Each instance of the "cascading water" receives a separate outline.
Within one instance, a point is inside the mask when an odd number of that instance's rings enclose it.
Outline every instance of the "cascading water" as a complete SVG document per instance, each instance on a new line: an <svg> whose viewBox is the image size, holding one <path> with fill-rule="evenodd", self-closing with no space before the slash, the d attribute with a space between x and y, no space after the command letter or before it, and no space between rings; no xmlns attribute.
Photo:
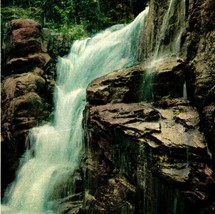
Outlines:
<svg viewBox="0 0 215 214"><path fill-rule="evenodd" d="M180 56L181 37L182 37L183 30L185 23L185 16L186 0L169 0L168 8L163 17L155 47L151 57L147 64L147 71L144 78L142 87L143 91L141 96L142 100L147 101L151 101L154 99L152 83L154 78L156 74L157 69L166 61L164 60L169 60L173 57L175 58ZM143 184L144 188L143 201L143 208L140 208L143 213L157 213L159 209L155 206L157 208L150 207L151 202L148 198L148 195L152 195L154 193L150 193L150 189L152 189L151 184L151 180L149 181L150 169L147 170L148 164L148 160L146 160L144 166ZM165 189L160 193L166 201L173 198L173 204L171 209L171 213L181 213L177 212L178 206L179 195L177 193L169 198L165 196L165 192L173 192L178 190L171 190ZM183 89L183 96L186 100L187 96L186 87L186 82ZM161 208L161 212L165 212L165 208ZM187 152L187 158L189 155ZM143 156L147 156L145 153Z"/></svg>
<svg viewBox="0 0 215 214"><path fill-rule="evenodd" d="M153 61L154 60L162 59L167 57L171 57L172 55L179 56L181 39L182 34L185 21L185 0L170 0L168 8L164 16L160 30L160 31L159 37L154 51L153 57ZM165 40L169 40L166 43ZM173 19L171 18L176 17ZM166 38L169 37L168 39Z"/></svg>
<svg viewBox="0 0 215 214"><path fill-rule="evenodd" d="M181 38L185 22L185 16L186 0L170 0L167 11L163 17L162 23L160 27L159 36L157 41L151 58L149 64L147 72L144 79L143 85L142 99L146 101L152 101L154 96L152 86L152 82L156 73L157 68L166 60L172 57L180 57L180 50ZM183 94L185 94L186 86L183 90Z"/></svg>
<svg viewBox="0 0 215 214"><path fill-rule="evenodd" d="M49 201L54 191L55 187L60 180L69 178L78 167L83 152L82 137L83 139L82 120L82 113L85 107L86 101L86 88L91 81L98 77L120 68L133 65L137 62L137 51L139 34L140 30L143 26L145 18L149 12L147 7L132 23L126 26L120 25L114 26L110 28L90 39L75 42L72 46L70 54L66 57L60 59L57 66L58 76L57 85L55 91L55 114L53 122L44 126L33 128L30 134L30 141L31 149L26 152L16 180L7 191L2 208L2 213L38 214L53 213L49 205ZM65 191L73 191L67 188Z"/></svg>

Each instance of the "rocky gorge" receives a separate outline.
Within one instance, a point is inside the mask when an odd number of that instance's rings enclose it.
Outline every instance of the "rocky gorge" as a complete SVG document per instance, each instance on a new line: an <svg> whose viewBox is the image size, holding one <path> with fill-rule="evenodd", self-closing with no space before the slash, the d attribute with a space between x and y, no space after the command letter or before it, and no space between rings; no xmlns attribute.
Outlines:
<svg viewBox="0 0 215 214"><path fill-rule="evenodd" d="M162 21L171 1L157 0L151 0L149 4L149 13L144 30L141 34L139 49L139 64L134 66L118 70L94 80L87 88L87 105L85 109L83 125L85 136L85 151L80 168L76 172L75 194L52 198L56 213L90 213L95 214L153 213L214 213L215 207L215 200L214 193L215 189L214 166L215 149L214 145L214 116L215 112L214 101L214 23L210 22L215 19L214 4L212 0L185 1L184 23L180 35L180 48L162 60L154 61L154 54L162 29ZM54 70L48 68L51 62L50 54L51 50L47 49L47 40L45 32L40 25L32 20L12 20L6 32L3 46L5 62L2 73L2 161L3 171L2 182L3 190L14 179L20 157L28 147L28 132L30 128L46 123L50 119L50 114L53 110L52 97L54 81ZM176 21L184 9L179 5L179 12L171 15L169 24L162 39L161 49L160 53L164 53L166 49L171 49L171 42L174 38L181 24ZM183 1L173 1L177 5Z"/></svg>

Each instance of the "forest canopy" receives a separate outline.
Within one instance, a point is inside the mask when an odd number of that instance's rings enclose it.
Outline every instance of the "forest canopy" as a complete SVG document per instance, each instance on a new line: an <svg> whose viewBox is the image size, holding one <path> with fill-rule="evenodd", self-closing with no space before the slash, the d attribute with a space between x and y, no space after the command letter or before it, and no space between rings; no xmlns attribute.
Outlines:
<svg viewBox="0 0 215 214"><path fill-rule="evenodd" d="M5 23L13 19L25 18L29 18L33 19L37 21L43 25L43 27L47 27L55 31L64 33L65 34L71 34L71 37L78 37L74 39L76 39L98 31L105 28L118 23L127 23L131 21L146 5L147 0L10 0L2 0L2 13L1 11L2 29L5 27Z"/></svg>

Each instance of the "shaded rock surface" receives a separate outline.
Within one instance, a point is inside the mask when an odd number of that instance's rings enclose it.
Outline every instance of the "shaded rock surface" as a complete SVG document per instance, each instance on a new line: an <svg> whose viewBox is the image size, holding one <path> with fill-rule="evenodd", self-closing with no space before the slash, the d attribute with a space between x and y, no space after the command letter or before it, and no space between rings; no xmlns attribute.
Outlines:
<svg viewBox="0 0 215 214"><path fill-rule="evenodd" d="M214 106L215 96L215 67L214 63L215 57L215 48L214 44L215 36L215 23L210 20L215 20L215 12L211 9L215 6L215 2L211 0L204 1L190 1L187 10L188 15L188 19L186 25L186 32L184 33L182 50L184 57L192 63L194 67L193 77L194 93L194 102L198 109L201 117L201 128L204 132L210 149L214 160L215 154L215 137L214 139L215 131L214 123L215 119L215 110Z"/></svg>
<svg viewBox="0 0 215 214"><path fill-rule="evenodd" d="M33 20L27 19L25 20L20 19L16 20L12 20L7 28L6 32L5 33L4 42L3 46L5 58L8 60L9 59L26 56L29 54L44 52L46 51L45 43L43 43L42 36L42 29L41 25Z"/></svg>
<svg viewBox="0 0 215 214"><path fill-rule="evenodd" d="M159 62L155 61L149 63L145 63L128 68L112 72L112 73L99 78L95 80L91 83L87 89L87 99L90 104L97 105L109 103L117 103L122 102L127 103L134 102L138 102L145 99L149 101L153 99L158 100L163 97L166 96L174 98L179 97L183 97L183 87L186 82L186 76L189 71L188 65L182 61L178 60L174 58L170 58L170 59Z"/></svg>
<svg viewBox="0 0 215 214"><path fill-rule="evenodd" d="M192 104L196 106L200 114L201 120L200 126L204 133L213 156L215 153L215 148L214 135L215 131L214 122L214 108L210 107L214 105L215 95L214 88L215 82L214 63L215 49L214 45L215 33L214 31L215 27L213 20L215 19L215 13L213 9L215 5L214 0L200 0L196 1L194 0L184 1L185 5L185 9L180 5L175 13L171 14L168 25L166 25L166 30L164 35L162 33L162 23L164 19L164 15L167 10L170 1L165 1L161 0L157 1L151 0L149 4L150 8L148 19L141 35L139 50L139 60L142 61L147 60L154 57L156 49L159 45L159 37L160 39L162 34L164 36L160 42L161 52L165 54L167 50L171 50L172 46L172 40L180 28L181 24L180 20L185 20L181 32L181 40L178 51L171 53L182 57L192 68L186 78L189 83L189 99L191 100ZM175 5L180 4L180 1L172 1ZM210 114L210 118L206 116Z"/></svg>
<svg viewBox="0 0 215 214"><path fill-rule="evenodd" d="M8 184L14 179L16 170L17 170L19 159L28 147L28 130L43 123L49 116L52 109L52 105L48 95L51 91L49 89L51 83L48 83L44 69L51 59L47 52L47 45L44 39L43 30L39 23L29 19L12 20L8 26L3 41L3 66L2 72L3 76L2 87L2 166L2 193L3 193Z"/></svg>
<svg viewBox="0 0 215 214"><path fill-rule="evenodd" d="M183 98L183 85L186 79L186 73L189 69L185 63L170 59L155 66L147 63L117 71L95 80L90 84L87 90L87 95L89 103L85 113L86 117L86 136L89 152L85 167L87 174L88 184L87 191L95 198L89 207L90 213L122 213L126 212L131 213L156 213L160 210L165 213L187 213L191 209L197 213L204 212L205 204L209 203L213 198L212 194L208 194L208 190L214 187L214 181L210 167L210 158L204 136L199 130L199 124L200 120L198 112L191 106L189 101ZM153 95L150 103L143 102L140 91L145 89L144 84L133 80L144 80L148 71L153 67L154 74L151 82ZM119 195L110 191L109 181L119 178L128 184L121 188L122 193ZM204 178L202 182L193 184L196 170L200 170ZM111 207L107 204L112 201L117 206ZM117 200L122 202L118 209ZM134 96L127 96L131 90ZM205 173L208 169L211 173ZM118 184L114 184L116 190ZM156 89L160 87L160 92ZM211 183L207 183L207 178ZM198 204L198 208L194 208Z"/></svg>

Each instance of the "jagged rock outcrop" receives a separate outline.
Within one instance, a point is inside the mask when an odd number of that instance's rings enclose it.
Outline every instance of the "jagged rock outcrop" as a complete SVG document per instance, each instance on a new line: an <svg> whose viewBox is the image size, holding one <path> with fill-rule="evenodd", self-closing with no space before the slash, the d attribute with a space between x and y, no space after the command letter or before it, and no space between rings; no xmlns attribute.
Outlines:
<svg viewBox="0 0 215 214"><path fill-rule="evenodd" d="M212 0L202 0L172 1L172 7L177 7L178 9L173 13L169 12L169 20L165 19L164 15L168 8L170 1L165 1L161 0L157 1L151 0L149 6L150 9L147 22L143 29L141 36L139 50L139 61L147 60L154 57L157 49L166 55L166 51L172 50L172 54L177 55L193 67L187 78L190 87L188 91L190 94L189 98L194 106L198 107L198 112L200 113L201 121L200 127L204 133L213 156L215 156L215 144L214 140L215 130L214 124L215 111L214 104L215 96L214 87L215 83L214 62L215 51L214 46L215 30L215 25L213 21L215 18L215 13L213 9L215 6L215 2ZM173 52L172 40L176 39L181 37L181 42L177 45L181 48L177 48ZM165 34L163 33L162 29L165 29ZM177 32L181 32L180 33L177 38ZM162 26L162 25L166 20L166 24Z"/></svg>
<svg viewBox="0 0 215 214"><path fill-rule="evenodd" d="M91 194L92 203L89 207L90 213L125 213L187 213L191 211L195 213L213 213L215 209L215 199L213 193L215 186L214 174L212 169L214 161L214 74L214 48L212 42L214 38L214 24L210 25L209 20L214 20L213 1L186 1L184 6L180 1L172 1L172 7L180 8L174 13L169 10L169 14L164 17L165 13L168 9L169 1L157 1L151 0L149 14L141 36L139 51L139 59L146 63L130 68L121 70L97 79L90 84L87 90L89 105L86 110L86 137L90 154L86 165L87 179L96 181L96 185L89 183L87 191ZM107 191L110 180L120 179L128 183L120 196ZM109 208L103 195L106 195L106 199L113 204L115 200L124 200L120 208ZM181 38L181 44L177 43L177 38ZM172 60L173 56L178 56L178 60ZM144 100L150 102L150 104L139 102Z"/></svg>
<svg viewBox="0 0 215 214"><path fill-rule="evenodd" d="M146 100L152 101L152 99L157 100L165 96L176 97L183 97L183 88L186 83L186 76L189 75L189 69L186 64L182 61L174 58L170 58L170 59L159 62L156 61L150 64L146 63L125 69L115 71L110 74L101 77L92 82L89 86L87 90L87 99L91 104L95 105L99 105L109 103L125 103L138 102L145 99Z"/></svg>
<svg viewBox="0 0 215 214"><path fill-rule="evenodd" d="M29 19L24 20L12 20L8 25L4 39L3 46L3 51L4 57L2 73L3 74L2 89L2 172L4 176L2 178L2 194L6 187L14 178L18 165L19 159L24 152L28 147L28 133L29 129L43 123L48 117L52 108L48 93L50 92L48 87L51 87L45 72L44 69L51 58L47 52L47 42L44 38L43 30L39 23ZM53 86L54 82L51 83Z"/></svg>
<svg viewBox="0 0 215 214"><path fill-rule="evenodd" d="M160 210L166 213L186 213L191 209L200 213L204 208L204 204L213 199L212 192L208 193L214 186L212 171L208 166L210 160L205 139L199 129L199 114L183 96L183 88L189 68L184 62L171 59L155 65L144 64L117 71L97 79L90 84L87 90L89 104L86 110L86 137L88 141L89 154L86 166L88 184L87 191L91 196L89 200L90 205L88 209L90 213L156 213ZM140 91L145 89L144 81L149 71L154 70L150 91L155 93L151 97L151 103L140 102L142 97ZM195 174L198 169L202 177L201 183L195 182ZM118 185L122 186L118 195Z"/></svg>

